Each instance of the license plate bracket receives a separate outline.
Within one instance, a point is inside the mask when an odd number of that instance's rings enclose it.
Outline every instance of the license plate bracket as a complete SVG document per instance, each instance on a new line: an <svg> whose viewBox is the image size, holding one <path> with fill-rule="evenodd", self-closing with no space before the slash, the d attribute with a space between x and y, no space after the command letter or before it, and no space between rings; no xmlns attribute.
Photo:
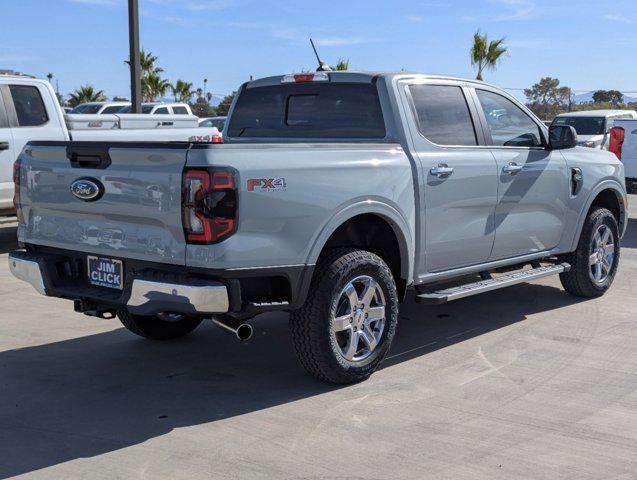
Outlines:
<svg viewBox="0 0 637 480"><path fill-rule="evenodd" d="M89 283L93 285L118 290L123 290L123 261L104 257L92 256L87 256L87 274Z"/></svg>

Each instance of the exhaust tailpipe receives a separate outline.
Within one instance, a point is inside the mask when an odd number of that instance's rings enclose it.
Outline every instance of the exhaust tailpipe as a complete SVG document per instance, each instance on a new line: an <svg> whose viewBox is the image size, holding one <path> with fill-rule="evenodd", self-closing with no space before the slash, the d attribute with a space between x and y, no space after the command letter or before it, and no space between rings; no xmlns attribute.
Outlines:
<svg viewBox="0 0 637 480"><path fill-rule="evenodd" d="M249 340L252 336L253 332L253 328L250 324L244 323L237 319L227 316L221 316L219 317L212 317L212 320L215 324L224 329L235 334L237 338L241 341L245 341Z"/></svg>

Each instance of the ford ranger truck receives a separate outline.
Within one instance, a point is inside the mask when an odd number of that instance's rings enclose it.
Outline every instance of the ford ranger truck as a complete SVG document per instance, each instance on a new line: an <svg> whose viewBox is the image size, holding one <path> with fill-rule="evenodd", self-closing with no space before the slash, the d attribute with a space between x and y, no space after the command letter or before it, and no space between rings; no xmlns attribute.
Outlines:
<svg viewBox="0 0 637 480"><path fill-rule="evenodd" d="M399 73L318 72L262 78L241 86L223 133L226 144L82 142L30 142L15 163L15 201L19 217L18 235L21 249L9 255L10 270L45 295L73 300L76 311L105 318L117 317L132 333L151 339L169 340L188 334L207 318L245 339L250 335L247 319L265 311L288 311L291 340L300 362L309 373L327 382L350 383L368 378L386 357L396 333L400 303L410 294L426 307L558 274L565 289L573 295L589 298L601 296L609 289L617 272L621 239L628 220L623 165L609 152L576 146L576 133L571 126L547 127L511 95L486 83L440 76Z"/></svg>

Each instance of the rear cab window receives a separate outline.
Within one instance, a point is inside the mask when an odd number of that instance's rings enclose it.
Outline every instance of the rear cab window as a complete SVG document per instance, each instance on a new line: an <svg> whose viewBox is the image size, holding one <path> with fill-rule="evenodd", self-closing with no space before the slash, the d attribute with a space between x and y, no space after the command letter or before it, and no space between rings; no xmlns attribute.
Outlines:
<svg viewBox="0 0 637 480"><path fill-rule="evenodd" d="M9 88L16 113L19 127L30 127L43 125L48 122L49 118L42 97L38 88L30 85L9 85Z"/></svg>
<svg viewBox="0 0 637 480"><path fill-rule="evenodd" d="M423 136L433 143L442 146L474 146L478 144L475 129L467 102L461 87L448 85L410 85L409 89L415 111L418 129Z"/></svg>
<svg viewBox="0 0 637 480"><path fill-rule="evenodd" d="M244 88L239 96L228 125L228 137L264 138L369 139L383 139L387 135L376 84L369 83L321 82L306 82Z"/></svg>

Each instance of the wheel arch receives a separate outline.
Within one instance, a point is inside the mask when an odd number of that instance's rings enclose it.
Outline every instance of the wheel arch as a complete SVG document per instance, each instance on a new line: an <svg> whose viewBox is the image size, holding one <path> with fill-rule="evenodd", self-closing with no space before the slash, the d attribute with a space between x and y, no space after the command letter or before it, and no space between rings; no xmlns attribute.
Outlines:
<svg viewBox="0 0 637 480"><path fill-rule="evenodd" d="M609 209L614 215L617 220L621 237L623 235L627 226L627 209L625 203L625 193L619 184L614 181L606 181L599 184L589 195L585 206L582 210L578 219L577 228L571 244L571 251L576 249L586 218L592 209L598 207L603 207Z"/></svg>
<svg viewBox="0 0 637 480"><path fill-rule="evenodd" d="M346 246L366 248L382 257L394 271L397 283L403 284L402 290L411 283L413 276L413 242L411 238L411 231L406 220L397 209L385 203L373 200L366 200L348 206L342 209L335 215L331 217L329 221L322 229L311 247L308 259L308 264L315 264L325 249ZM392 252L392 243L396 246L399 252ZM387 239L385 234L390 233L392 237ZM378 241L372 244L371 240Z"/></svg>

